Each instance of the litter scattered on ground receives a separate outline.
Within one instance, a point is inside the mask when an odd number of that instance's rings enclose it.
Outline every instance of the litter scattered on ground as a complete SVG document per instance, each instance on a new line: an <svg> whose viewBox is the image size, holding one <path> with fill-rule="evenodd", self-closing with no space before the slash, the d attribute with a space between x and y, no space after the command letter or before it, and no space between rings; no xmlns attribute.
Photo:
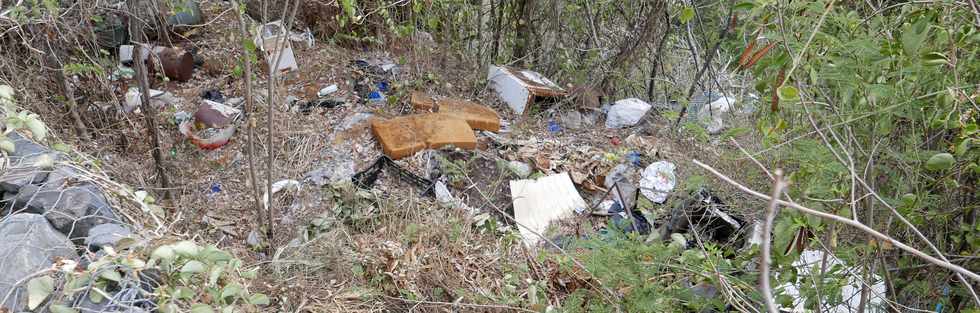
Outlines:
<svg viewBox="0 0 980 313"><path fill-rule="evenodd" d="M374 186L382 171L388 168L393 170L398 177L409 182L422 190L421 195L432 195L433 184L431 180L419 176L401 167L390 158L386 156L381 156L369 167L356 174L352 177L352 182L357 186L361 188L370 188Z"/></svg>
<svg viewBox="0 0 980 313"><path fill-rule="evenodd" d="M304 180L312 183L316 186L321 187L330 184L338 183L351 180L355 173L355 164L351 152L347 149L341 149L339 148L334 150L326 164L316 169L306 173Z"/></svg>
<svg viewBox="0 0 980 313"><path fill-rule="evenodd" d="M824 251L818 250L806 250L801 253L799 259L792 264L797 270L797 281L788 283L775 288L774 292L792 297L793 301L791 308L784 308L796 312L807 312L806 304L810 302L809 296L804 295L800 285L813 285L814 277L819 277L826 256L826 272L823 285L834 285L844 278L839 297L840 303L833 306L828 305L828 301L833 298L838 298L837 295L825 295L820 302L826 304L822 311L836 313L855 312L860 305L862 291L865 285L870 287L867 304L865 308L866 312L884 312L888 310L885 296L887 291L883 280L877 275L872 275L872 281L866 281L864 268L851 267L833 255L826 255Z"/></svg>
<svg viewBox="0 0 980 313"><path fill-rule="evenodd" d="M253 42L264 52L267 68L274 69L278 72L287 72L296 70L298 67L292 48L290 40L287 40L289 35L281 21L277 21L258 26L256 31L257 35Z"/></svg>
<svg viewBox="0 0 980 313"><path fill-rule="evenodd" d="M514 210L514 217L518 224L520 232L526 244L533 246L544 236L548 226L553 221L571 216L576 212L584 212L588 206L575 188L570 176L566 173L560 173L531 180L510 180L510 187Z"/></svg>
<svg viewBox="0 0 980 313"><path fill-rule="evenodd" d="M287 179L278 181L272 184L271 189L272 196L282 191L287 189L292 190L296 190L301 189L302 185L299 181ZM268 192L263 195L263 204L266 210L267 210L270 204L270 195Z"/></svg>
<svg viewBox="0 0 980 313"><path fill-rule="evenodd" d="M447 208L456 209L462 209L471 214L472 216L480 212L472 208L467 205L461 200L453 196L450 192L447 185L441 181L437 181L434 185L434 193L438 203L442 206Z"/></svg>
<svg viewBox="0 0 980 313"><path fill-rule="evenodd" d="M332 84L332 85L327 86L319 90L317 94L320 97L325 97L339 90L338 86L336 84Z"/></svg>
<svg viewBox="0 0 980 313"><path fill-rule="evenodd" d="M168 92L153 89L149 89L150 97L150 103L154 108L161 109L178 103L178 98ZM142 102L140 89L136 87L130 87L125 96L125 104L123 108L123 112L130 113L135 112L140 113L140 106Z"/></svg>
<svg viewBox="0 0 980 313"><path fill-rule="evenodd" d="M730 213L729 207L711 192L704 188L700 188L687 198L677 203L670 213L669 220L663 225L662 234L681 233L694 230L713 241L724 243L732 241L739 241L744 238L738 235L745 225L744 220Z"/></svg>
<svg viewBox="0 0 980 313"><path fill-rule="evenodd" d="M725 127L725 122L724 122L735 103L735 99L726 96L722 96L706 105L701 107L697 114L698 118L706 127L709 134L719 134Z"/></svg>
<svg viewBox="0 0 980 313"><path fill-rule="evenodd" d="M615 129L628 127L636 125L646 114L651 109L651 105L644 101L636 98L629 98L627 99L619 100L609 107L606 120L606 127L610 129Z"/></svg>
<svg viewBox="0 0 980 313"><path fill-rule="evenodd" d="M209 89L202 92L201 97L201 98L212 101L220 103L224 103L225 99L221 92L218 90L213 89Z"/></svg>
<svg viewBox="0 0 980 313"><path fill-rule="evenodd" d="M568 94L566 91L555 83L538 73L530 70L521 70L506 66L489 66L487 78L490 83L490 87L496 92L500 99L504 102L517 114L523 114L527 108L539 98L551 98L562 97Z"/></svg>
<svg viewBox="0 0 980 313"><path fill-rule="evenodd" d="M658 203L664 203L671 192L675 187L677 180L674 171L676 166L672 163L667 161L659 161L649 165L644 169L640 183L640 187L644 196L651 201Z"/></svg>
<svg viewBox="0 0 980 313"><path fill-rule="evenodd" d="M241 110L213 101L202 99L202 103L191 120L184 120L179 126L179 131L194 144L202 149L210 150L218 148L228 143L228 142L235 133L236 129L235 123L241 116Z"/></svg>

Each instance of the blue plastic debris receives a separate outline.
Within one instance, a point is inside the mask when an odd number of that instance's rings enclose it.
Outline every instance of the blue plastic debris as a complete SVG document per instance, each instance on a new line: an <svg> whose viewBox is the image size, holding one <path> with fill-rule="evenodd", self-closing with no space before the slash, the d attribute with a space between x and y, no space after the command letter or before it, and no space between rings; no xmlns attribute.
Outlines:
<svg viewBox="0 0 980 313"><path fill-rule="evenodd" d="M557 133L561 131L561 129L557 122L556 122L552 120L550 121L548 121L548 130L553 133Z"/></svg>
<svg viewBox="0 0 980 313"><path fill-rule="evenodd" d="M209 196L213 195L222 191L222 189L221 184L217 182L213 182L210 187L208 193Z"/></svg>
<svg viewBox="0 0 980 313"><path fill-rule="evenodd" d="M639 152L635 151L631 151L627 154L626 158L630 163L636 166L641 166L641 156Z"/></svg>
<svg viewBox="0 0 980 313"><path fill-rule="evenodd" d="M388 82L378 82L376 85L379 91L383 92L387 92L389 87Z"/></svg>
<svg viewBox="0 0 980 313"><path fill-rule="evenodd" d="M374 102L379 102L384 101L385 97L383 93L379 91L372 91L368 96L369 101Z"/></svg>

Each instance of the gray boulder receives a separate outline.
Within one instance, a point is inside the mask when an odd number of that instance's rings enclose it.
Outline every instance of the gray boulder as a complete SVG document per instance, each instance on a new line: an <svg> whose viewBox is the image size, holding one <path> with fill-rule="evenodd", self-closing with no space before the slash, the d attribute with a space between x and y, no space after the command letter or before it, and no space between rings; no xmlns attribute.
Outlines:
<svg viewBox="0 0 980 313"><path fill-rule="evenodd" d="M84 241L87 248L92 251L100 250L106 246L116 246L119 241L124 238L131 237L133 234L128 228L118 224L112 223L107 223L92 227L89 231L87 236Z"/></svg>
<svg viewBox="0 0 980 313"><path fill-rule="evenodd" d="M30 140L22 136L16 132L7 133L7 138L13 142L15 146L15 151L9 155L11 164L19 167L33 164L37 157L46 153L52 153L52 151L46 147ZM57 153L55 153L55 160L61 156Z"/></svg>
<svg viewBox="0 0 980 313"><path fill-rule="evenodd" d="M62 186L46 183L44 187L28 185L20 189L16 198L16 203L24 206L24 211L30 213L43 214L53 226L71 239L81 239L87 237L91 228L97 225L107 223L118 220L107 200L96 185L86 182L75 185L66 185Z"/></svg>
<svg viewBox="0 0 980 313"><path fill-rule="evenodd" d="M60 259L77 259L78 257L71 242L63 235L53 229L43 216L34 214L16 214L5 218L0 223L0 252L0 274L0 300L10 294L6 301L0 304L0 311L8 310L12 312L26 311L27 299L26 282L21 282L24 278L43 269L50 267L56 261Z"/></svg>
<svg viewBox="0 0 980 313"><path fill-rule="evenodd" d="M0 188L7 192L15 193L19 191L23 186L31 184L40 184L48 177L48 171L33 167L10 168L0 176Z"/></svg>

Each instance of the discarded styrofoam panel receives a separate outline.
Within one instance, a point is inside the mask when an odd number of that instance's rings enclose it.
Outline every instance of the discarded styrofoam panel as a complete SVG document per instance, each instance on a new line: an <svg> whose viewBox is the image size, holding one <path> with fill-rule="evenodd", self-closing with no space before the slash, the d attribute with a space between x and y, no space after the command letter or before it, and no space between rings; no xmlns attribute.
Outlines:
<svg viewBox="0 0 980 313"><path fill-rule="evenodd" d="M258 26L256 38L254 40L255 44L265 53L265 58L270 69L275 67L278 72L287 72L299 69L298 68L289 38L290 34L285 28L281 21L276 21ZM275 66L278 58L278 67Z"/></svg>
<svg viewBox="0 0 980 313"><path fill-rule="evenodd" d="M840 303L828 303L828 300L836 297L824 296L822 312L838 313L855 312L859 306L864 285L870 286L869 295L865 308L865 312L888 312L885 296L887 291L883 280L877 275L872 275L871 281L865 281L864 270L859 267L850 267L832 254L827 256L826 272L832 274L824 278L824 284L829 285L834 283L842 277L846 280L841 288ZM801 294L801 285L807 284L812 285L806 288L811 288L815 278L821 271L825 252L818 250L805 250L801 254L799 259L792 264L797 270L798 281L794 284L790 283L784 284L774 290L775 294L790 295L793 299L792 307L783 309L793 312L810 312L804 306L808 302L806 296Z"/></svg>
<svg viewBox="0 0 980 313"><path fill-rule="evenodd" d="M529 70L521 70L506 66L489 66L487 78L491 86L505 103L518 114L523 114L529 105L534 101L535 97L559 97L567 95L567 91L539 73Z"/></svg>
<svg viewBox="0 0 980 313"><path fill-rule="evenodd" d="M532 180L513 180L509 181L514 210L514 217L518 224L520 232L526 244L530 246L537 244L551 222L571 215L575 212L581 212L586 209L587 205L576 189L568 173L563 173L547 176Z"/></svg>

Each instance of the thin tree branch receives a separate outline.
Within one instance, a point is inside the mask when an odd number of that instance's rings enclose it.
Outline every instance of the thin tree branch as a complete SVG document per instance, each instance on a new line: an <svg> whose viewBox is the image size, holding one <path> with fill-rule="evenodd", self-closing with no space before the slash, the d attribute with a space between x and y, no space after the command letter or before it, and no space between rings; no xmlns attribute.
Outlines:
<svg viewBox="0 0 980 313"><path fill-rule="evenodd" d="M963 275L980 283L980 275L970 271L962 267L936 258L924 253L893 238L879 232L865 225L850 219L836 215L812 209L794 202L789 202L776 199L775 201L780 205L792 208L802 213L830 220L850 226L869 234L880 240L889 242L894 246L918 257L925 261L950 270ZM749 188L722 174L712 167L701 162L694 158L692 162L728 183L749 194L758 198L769 201L774 198Z"/></svg>
<svg viewBox="0 0 980 313"><path fill-rule="evenodd" d="M764 239L761 246L760 278L759 287L768 312L773 313L778 313L778 308L774 301L770 284L770 270L771 244L772 240L771 236L774 220L778 210L777 202L782 191L786 184L783 180L781 169L775 169L775 181L771 195L771 199L767 208L763 226L763 233Z"/></svg>

